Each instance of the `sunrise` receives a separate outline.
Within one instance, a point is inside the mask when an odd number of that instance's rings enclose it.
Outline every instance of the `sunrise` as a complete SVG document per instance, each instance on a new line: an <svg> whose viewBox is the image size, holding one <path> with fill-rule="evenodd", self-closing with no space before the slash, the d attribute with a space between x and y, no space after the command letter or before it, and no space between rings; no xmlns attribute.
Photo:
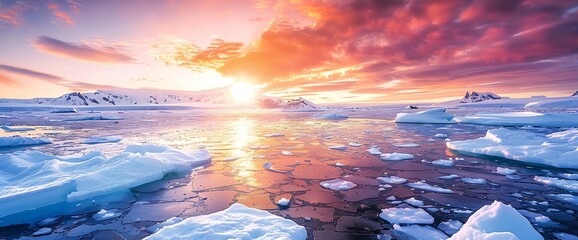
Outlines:
<svg viewBox="0 0 578 240"><path fill-rule="evenodd" d="M0 0L0 239L429 239L578 239L578 127L578 0L122 0Z"/></svg>

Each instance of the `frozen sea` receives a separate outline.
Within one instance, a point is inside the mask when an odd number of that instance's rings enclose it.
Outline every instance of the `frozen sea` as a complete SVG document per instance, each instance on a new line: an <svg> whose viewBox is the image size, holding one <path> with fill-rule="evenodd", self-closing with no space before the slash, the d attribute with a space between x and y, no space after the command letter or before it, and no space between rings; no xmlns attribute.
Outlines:
<svg viewBox="0 0 578 240"><path fill-rule="evenodd" d="M105 155L116 155L129 145L140 144L166 145L178 149L207 149L213 161L184 177L167 176L163 179L132 188L130 194L94 202L94 206L80 210L68 209L64 217L53 211L26 212L37 220L55 218L47 226L53 231L49 234L33 237L42 227L33 222L0 227L0 239L141 239L152 234L145 229L173 217L187 218L221 211L236 202L290 219L307 229L308 239L377 239L381 235L393 235L393 225L379 217L381 210L394 207L414 207L426 210L436 220L428 226L436 228L440 223L455 220L465 223L476 210L497 200L510 205L523 213L546 239L555 239L554 233L578 234L578 205L558 200L553 194L577 194L569 190L549 186L533 179L537 176L562 178L578 171L526 165L500 158L462 156L446 148L446 140L465 140L483 137L487 130L499 127L467 124L397 124L392 121L401 108L352 108L328 110L347 115L349 119L331 120L315 118L316 113L290 113L266 110L214 110L174 108L143 110L99 108L82 110L78 113L51 113L45 110L9 109L0 112L0 125L36 128L30 131L0 131L0 136L44 137L52 140L53 144L0 148L0 154L11 154L18 151L33 150L60 156L81 155L96 150L103 151ZM374 145L383 153L401 153L414 155L411 159L388 161L368 152ZM320 182L338 178L353 183L339 191L322 187ZM102 209L115 209L110 218L98 219L92 216ZM403 183L383 183L376 178L393 176L408 180ZM557 128L523 128L531 132L547 134L561 130ZM449 109L450 114L463 115L475 110ZM291 200L286 207L275 204L283 198ZM421 181L438 188L416 188ZM453 164L431 164L438 160L452 160ZM17 214L0 220L25 219ZM498 167L507 168L512 174L496 171ZM96 144L86 144L87 139L99 139ZM434 191L443 188L450 191Z"/></svg>

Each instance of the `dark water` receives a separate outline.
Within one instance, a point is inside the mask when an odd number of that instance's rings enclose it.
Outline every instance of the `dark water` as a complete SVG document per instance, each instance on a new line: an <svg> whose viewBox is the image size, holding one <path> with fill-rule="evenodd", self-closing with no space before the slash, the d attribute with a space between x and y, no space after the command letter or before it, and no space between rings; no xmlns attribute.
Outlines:
<svg viewBox="0 0 578 240"><path fill-rule="evenodd" d="M546 194L570 192L545 186L532 180L534 176L556 175L568 171L525 166L497 159L460 156L446 149L444 138L434 138L435 133L447 134L453 141L482 137L490 127L469 125L394 124L392 112L384 112L365 118L352 118L340 121L317 120L312 118L313 113L275 113L230 111L173 110L169 111L137 111L70 114L51 114L43 112L7 112L0 120L0 125L15 125L38 126L37 131L17 133L21 135L50 137L55 144L22 148L0 149L0 154L32 149L59 155L79 154L100 149L110 156L119 152L128 144L151 144L166 145L179 149L206 148L213 157L213 162L183 178L170 177L132 189L132 194L105 205L109 208L120 208L122 216L97 223L89 217L103 206L94 206L93 210L63 216L52 227L54 233L34 239L140 239L150 234L144 229L174 216L185 218L221 211L236 201L290 219L306 228L310 239L377 239L377 235L392 235L392 225L377 217L381 209L402 205L385 199L392 196L401 201L413 197L424 202L424 207L435 219L434 227L444 221L455 219L463 222L480 207L498 200L517 208L545 215L555 222L532 224L549 240L554 232L578 233L577 206L549 199ZM429 184L453 190L450 194L413 189L404 184L390 184L379 191L381 183L375 179L386 175L404 177L410 182L425 180ZM0 228L0 236L7 238L27 237L40 228L33 225L17 225ZM399 161L384 161L366 151L372 145L380 147L383 153L396 152L414 154L414 159ZM344 192L321 188L319 181L341 178L357 184L355 188ZM82 144L89 136L123 136L122 142L93 145ZM463 183L460 179L442 180L437 177L456 174L462 177L487 179L488 183L482 185ZM122 120L78 121L61 121L94 115L122 117ZM515 169L519 179L511 180L494 172L498 166ZM453 167L433 166L430 161L460 157ZM282 210L274 203L281 198L291 199L290 207ZM361 143L360 147L349 146L346 150L328 149L334 145L347 145L351 142ZM420 144L414 148L401 148L394 145L409 143ZM55 213L32 213L45 218ZM548 133L554 129L534 129L539 132ZM282 133L277 137L265 137L273 133ZM263 168L269 162L273 171ZM3 132L0 136L9 136L15 134ZM288 151L293 155L284 155L282 151ZM514 192L522 195L515 198Z"/></svg>

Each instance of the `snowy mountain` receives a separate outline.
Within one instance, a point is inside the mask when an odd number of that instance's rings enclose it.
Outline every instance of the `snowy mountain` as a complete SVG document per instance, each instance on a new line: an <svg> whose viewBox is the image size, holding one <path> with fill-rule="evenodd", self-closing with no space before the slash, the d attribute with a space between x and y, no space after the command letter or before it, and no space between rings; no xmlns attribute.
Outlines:
<svg viewBox="0 0 578 240"><path fill-rule="evenodd" d="M578 91L575 92L575 93L570 96L578 96Z"/></svg>
<svg viewBox="0 0 578 240"><path fill-rule="evenodd" d="M320 111L322 110L313 103L301 97L299 97L299 98L288 101L282 109L282 111L287 112L309 112Z"/></svg>
<svg viewBox="0 0 578 240"><path fill-rule="evenodd" d="M200 91L182 91L160 90L127 89L107 90L99 90L87 93L75 92L68 93L56 98L15 99L0 99L0 103L21 103L30 104L53 105L93 106L118 105L150 105L173 104L239 104L231 95L228 88L213 89ZM279 108L285 105L281 99L263 96L257 96L255 104L263 108Z"/></svg>
<svg viewBox="0 0 578 240"><path fill-rule="evenodd" d="M501 99L503 98L498 95L490 92L477 92L473 91L470 95L470 92L466 92L465 96L460 101L460 103L467 103L480 102L488 100L492 100Z"/></svg>

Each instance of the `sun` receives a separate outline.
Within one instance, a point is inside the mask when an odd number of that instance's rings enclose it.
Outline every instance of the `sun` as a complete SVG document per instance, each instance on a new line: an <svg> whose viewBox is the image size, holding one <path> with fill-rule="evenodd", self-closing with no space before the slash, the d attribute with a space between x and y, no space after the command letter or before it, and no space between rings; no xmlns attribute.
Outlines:
<svg viewBox="0 0 578 240"><path fill-rule="evenodd" d="M232 85L231 85L230 89L230 93L234 100L241 102L249 102L253 100L255 95L256 87L253 86L242 82L239 82Z"/></svg>

